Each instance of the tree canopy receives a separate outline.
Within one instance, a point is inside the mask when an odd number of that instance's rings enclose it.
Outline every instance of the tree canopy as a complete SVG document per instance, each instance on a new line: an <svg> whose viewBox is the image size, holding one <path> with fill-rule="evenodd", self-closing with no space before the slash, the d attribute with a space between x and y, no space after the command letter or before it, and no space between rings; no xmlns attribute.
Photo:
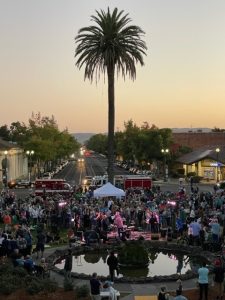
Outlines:
<svg viewBox="0 0 225 300"><path fill-rule="evenodd" d="M79 149L80 145L74 138L67 130L60 131L54 116L50 117L44 116L43 118L40 113L32 114L31 118L28 121L28 126L18 121L12 122L10 126L4 125L0 127L0 136L4 139L16 143L25 150L34 150L34 158L35 158L43 162L51 161L55 161L60 158L64 158L75 152Z"/></svg>
<svg viewBox="0 0 225 300"><path fill-rule="evenodd" d="M123 157L123 161L129 161L133 163L143 164L146 165L151 162L155 160L162 160L163 156L161 150L164 148L170 148L173 143L172 137L172 133L171 129L166 128L160 129L153 125L150 127L147 122L144 122L142 126L138 127L132 120L128 120L128 121L124 123L124 131L116 132L115 137L115 156L119 157L119 156ZM96 134L90 138L86 144L88 148L101 153L106 153L107 149L106 142L107 136L100 134Z"/></svg>

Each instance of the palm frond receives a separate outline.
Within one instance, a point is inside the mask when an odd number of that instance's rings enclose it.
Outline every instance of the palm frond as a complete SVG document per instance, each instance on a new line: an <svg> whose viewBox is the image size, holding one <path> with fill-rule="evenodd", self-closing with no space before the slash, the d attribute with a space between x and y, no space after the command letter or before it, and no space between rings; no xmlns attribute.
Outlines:
<svg viewBox="0 0 225 300"><path fill-rule="evenodd" d="M141 38L144 36L144 32L140 27L133 25L128 25L131 21L127 14L124 14L124 11L119 11L116 7L111 14L109 7L106 12L102 10L96 11L96 15L91 16L91 19L96 25L81 28L78 32L78 35L74 38L77 45L75 52L76 61L76 65L80 70L84 65L85 67L84 77L92 81L95 76L99 77L102 72L104 74L109 66L114 66L118 77L121 72L122 78L128 75L131 79L135 79L136 75L136 64L144 65L143 57L146 53L147 47L145 43Z"/></svg>

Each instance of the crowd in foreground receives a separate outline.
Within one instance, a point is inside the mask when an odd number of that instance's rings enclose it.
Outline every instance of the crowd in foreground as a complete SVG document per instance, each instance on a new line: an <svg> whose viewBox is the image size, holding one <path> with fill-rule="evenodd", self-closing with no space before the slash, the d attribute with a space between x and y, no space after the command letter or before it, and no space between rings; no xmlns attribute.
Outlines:
<svg viewBox="0 0 225 300"><path fill-rule="evenodd" d="M58 242L62 239L62 232L67 232L67 238L70 246L75 239L84 239L86 243L98 242L108 243L109 233L116 230L118 239L123 240L129 239L126 229L131 227L138 231L143 231L155 234L166 231L166 239L178 238L190 245L197 245L206 250L215 251L221 251L220 263L223 267L222 251L225 229L225 197L223 191L201 192L197 186L191 186L191 193L187 193L184 187L180 186L176 193L168 192L161 192L160 187L155 187L151 190L128 189L125 197L121 199L105 198L93 199L93 190L84 190L80 187L76 187L73 197L63 197L59 195L54 195L50 197L36 197L32 195L24 199L17 199L12 190L2 191L0 202L0 220L2 227L0 234L0 258L10 257L15 265L22 264L26 265L32 261L32 255L34 251L37 258L42 258L46 244ZM201 282L201 276L199 280L200 292L200 299L203 299L203 291L207 297L207 282Z"/></svg>

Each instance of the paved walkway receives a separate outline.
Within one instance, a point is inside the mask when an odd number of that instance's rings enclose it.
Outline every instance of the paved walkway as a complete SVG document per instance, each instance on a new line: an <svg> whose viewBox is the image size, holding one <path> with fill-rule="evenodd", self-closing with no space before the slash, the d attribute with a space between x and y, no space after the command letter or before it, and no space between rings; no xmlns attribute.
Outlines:
<svg viewBox="0 0 225 300"><path fill-rule="evenodd" d="M168 291L176 291L178 284L175 282L165 282L163 283L139 284L121 283L116 283L114 284L114 288L124 294L128 294L122 299L127 300L133 300L134 296L149 295L157 295L160 290L161 286L165 286ZM195 287L196 287L196 279L191 279L193 280L188 280L183 282L182 284L184 290L191 289ZM55 272L51 272L51 278L53 278L58 282L60 286L63 286L63 280L64 280L63 276ZM74 284L77 285L81 285L85 284L89 286L89 280L85 280L73 279Z"/></svg>

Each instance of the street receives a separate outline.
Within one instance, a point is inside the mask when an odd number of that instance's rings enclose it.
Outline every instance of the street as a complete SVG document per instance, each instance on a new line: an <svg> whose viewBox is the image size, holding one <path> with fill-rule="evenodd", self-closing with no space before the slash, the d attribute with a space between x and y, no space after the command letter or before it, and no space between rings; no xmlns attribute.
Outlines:
<svg viewBox="0 0 225 300"><path fill-rule="evenodd" d="M103 156L99 154L94 154L84 158L83 162L74 161L70 161L58 174L53 177L58 178L65 179L69 184L73 186L82 184L82 182L85 176L90 176L103 175L106 173L107 165L107 159ZM169 178L168 182L164 182L163 180L153 181L153 185L160 186L161 191L166 192L168 191L173 192L178 192L180 188L178 179ZM207 183L201 183L197 185L200 192L213 192L213 184ZM15 189L14 190L18 197L24 197L28 195L32 190L28 189L24 189ZM115 166L115 175L128 175L129 172L120 167ZM184 182L183 186L184 186L187 192L191 193L190 184Z"/></svg>

